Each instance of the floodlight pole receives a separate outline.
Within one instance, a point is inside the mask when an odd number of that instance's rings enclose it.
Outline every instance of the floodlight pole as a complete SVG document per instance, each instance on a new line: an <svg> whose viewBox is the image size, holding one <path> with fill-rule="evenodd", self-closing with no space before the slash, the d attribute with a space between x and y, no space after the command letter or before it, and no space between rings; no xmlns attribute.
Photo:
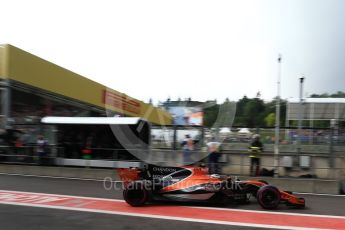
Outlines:
<svg viewBox="0 0 345 230"><path fill-rule="evenodd" d="M277 85L277 89L276 106L276 110L275 129L275 135L274 154L274 177L279 177L279 143L280 123L280 88L281 68L281 56L279 53L278 60L278 68Z"/></svg>
<svg viewBox="0 0 345 230"><path fill-rule="evenodd" d="M302 115L303 97L303 87L304 77L303 75L300 79L300 89L299 96L300 96L299 100L299 104L298 121L298 127L297 150L298 157L300 156L301 152L301 147L302 129Z"/></svg>

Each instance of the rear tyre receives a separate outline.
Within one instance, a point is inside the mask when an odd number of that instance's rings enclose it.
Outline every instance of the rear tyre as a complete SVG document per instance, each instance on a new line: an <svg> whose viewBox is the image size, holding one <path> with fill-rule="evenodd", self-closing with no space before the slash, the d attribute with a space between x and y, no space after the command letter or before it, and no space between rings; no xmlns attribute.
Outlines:
<svg viewBox="0 0 345 230"><path fill-rule="evenodd" d="M258 202L262 208L267 209L273 209L277 208L280 202L281 198L280 192L276 187L269 185L267 185L260 188L257 193L257 198Z"/></svg>
<svg viewBox="0 0 345 230"><path fill-rule="evenodd" d="M151 199L151 191L149 186L147 182L146 184L145 181L136 181L128 184L123 192L123 196L125 201L130 205L134 207L142 206Z"/></svg>

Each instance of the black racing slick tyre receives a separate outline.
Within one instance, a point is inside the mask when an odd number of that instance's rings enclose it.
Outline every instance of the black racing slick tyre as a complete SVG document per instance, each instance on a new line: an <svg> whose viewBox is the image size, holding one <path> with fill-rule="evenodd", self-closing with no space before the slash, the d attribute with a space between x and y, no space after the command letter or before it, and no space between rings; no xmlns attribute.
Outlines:
<svg viewBox="0 0 345 230"><path fill-rule="evenodd" d="M277 208L279 204L281 199L281 195L279 190L275 187L270 185L267 185L260 188L257 193L257 198L258 202L262 208L267 209L273 209Z"/></svg>
<svg viewBox="0 0 345 230"><path fill-rule="evenodd" d="M134 207L142 206L150 200L151 196L151 190L149 185L143 181L136 181L128 184L124 190L123 193L124 200L130 205Z"/></svg>

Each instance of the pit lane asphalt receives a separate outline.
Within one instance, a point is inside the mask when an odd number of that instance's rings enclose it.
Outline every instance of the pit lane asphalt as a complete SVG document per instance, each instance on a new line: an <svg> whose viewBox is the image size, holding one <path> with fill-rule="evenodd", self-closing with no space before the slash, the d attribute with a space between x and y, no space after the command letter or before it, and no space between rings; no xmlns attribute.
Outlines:
<svg viewBox="0 0 345 230"><path fill-rule="evenodd" d="M217 229L253 229L248 227L230 226L200 223L175 221L113 215L90 213L62 210L56 210L50 209L48 213L45 208L37 208L8 205L0 204L0 217L1 229L63 229L140 229ZM105 190L103 181L90 181L62 179L1 175L0 176L0 190L7 190L44 193L93 197L102 198L122 199L122 191L113 189ZM345 216L345 197L335 196L300 195L306 199L307 205L306 209L294 209L281 205L279 209L273 212L288 212L308 214L330 215ZM229 204L226 208L230 208L252 210L262 210L254 200L248 204L242 205ZM116 187L121 187L119 183Z"/></svg>

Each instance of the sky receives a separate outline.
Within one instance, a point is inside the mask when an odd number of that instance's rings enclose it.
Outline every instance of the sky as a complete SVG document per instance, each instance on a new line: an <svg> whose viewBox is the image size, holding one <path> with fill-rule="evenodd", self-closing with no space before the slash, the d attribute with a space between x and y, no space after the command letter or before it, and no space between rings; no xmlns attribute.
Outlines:
<svg viewBox="0 0 345 230"><path fill-rule="evenodd" d="M155 103L168 99L187 98L202 101L213 99L224 102L225 98L236 101L244 96L255 97L259 91L263 100L270 100L277 95L277 78L281 76L281 97L285 99L299 96L299 78L305 76L304 96L316 93L334 93L338 91L345 91L345 0L268 0L256 1L242 0L234 1L176 0L172 1L132 0L121 1L113 0L29 0L0 0L1 13L0 44L11 44L63 67L128 95L147 102L151 97ZM277 58L280 53L282 57L280 72Z"/></svg>

